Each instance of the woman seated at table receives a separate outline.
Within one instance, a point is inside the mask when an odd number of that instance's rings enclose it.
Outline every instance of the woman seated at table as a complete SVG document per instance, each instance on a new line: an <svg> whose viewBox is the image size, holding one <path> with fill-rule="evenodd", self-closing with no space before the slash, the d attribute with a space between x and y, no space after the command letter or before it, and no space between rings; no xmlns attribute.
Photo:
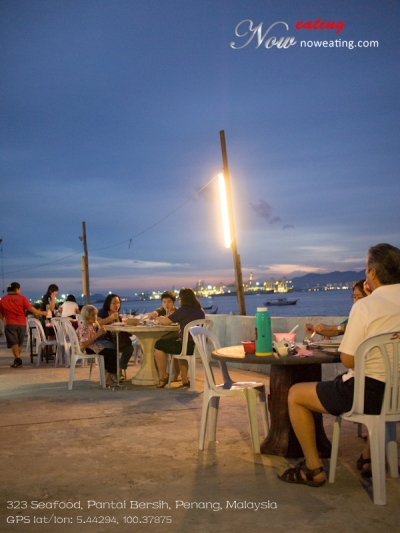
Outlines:
<svg viewBox="0 0 400 533"><path fill-rule="evenodd" d="M98 315L98 321L100 325L110 324L116 322L122 322L122 321L119 315L119 310L121 306L121 301L119 296L115 294L109 294L105 300L102 309L99 310ZM121 354L119 364L121 372L119 378L121 380L125 379L125 375L128 363L133 353L133 348L130 336L127 332L119 332L119 347ZM110 332L108 332L98 340L99 342L116 350L116 336Z"/></svg>
<svg viewBox="0 0 400 533"><path fill-rule="evenodd" d="M159 373L159 381L158 388L163 388L167 384L169 376L166 371L167 365L167 354L179 355L182 350L182 343L185 326L192 321L205 318L205 314L198 299L191 288L182 288L179 293L180 308L167 317L160 316L158 319L161 325L170 325L174 323L178 323L180 327L179 334L179 339L159 339L155 345L155 357ZM190 383L188 376L188 362L183 359L179 361L182 379L182 387L189 387ZM193 355L195 346L193 339L189 336L187 348L187 355Z"/></svg>
<svg viewBox="0 0 400 533"><path fill-rule="evenodd" d="M149 314L149 318L154 319L158 319L159 316L164 316L168 317L172 313L178 309L175 305L176 299L176 295L171 291L165 291L161 296L162 306L156 309L156 310ZM181 381L179 362L174 358L174 373L172 378L172 382ZM169 332L162 337L162 339L175 339L179 338L179 333L174 331L173 332Z"/></svg>
<svg viewBox="0 0 400 533"><path fill-rule="evenodd" d="M333 337L343 335L346 329L348 318L341 323L342 324L336 325L328 325L321 323L315 325L311 323L306 323L304 327L305 331L310 334L316 333L322 336L327 337ZM353 284L353 290L352 299L354 303L363 298L369 295L371 291L369 289L367 285L365 280L359 280Z"/></svg>
<svg viewBox="0 0 400 533"><path fill-rule="evenodd" d="M79 307L76 302L76 299L74 295L70 294L71 295L68 295L65 301L59 307L58 309L59 313L61 308L61 316L62 318L66 318L75 319L78 314L79 316L80 312Z"/></svg>
<svg viewBox="0 0 400 533"><path fill-rule="evenodd" d="M115 348L110 347L106 347L102 344L98 342L99 338L103 336L106 332L106 329L98 324L97 319L98 311L93 305L85 305L81 311L81 315L83 322L78 326L77 333L80 343L80 348L88 354L98 354L103 356L105 365L106 375L106 385L108 386L113 385L115 375L117 371L117 356Z"/></svg>

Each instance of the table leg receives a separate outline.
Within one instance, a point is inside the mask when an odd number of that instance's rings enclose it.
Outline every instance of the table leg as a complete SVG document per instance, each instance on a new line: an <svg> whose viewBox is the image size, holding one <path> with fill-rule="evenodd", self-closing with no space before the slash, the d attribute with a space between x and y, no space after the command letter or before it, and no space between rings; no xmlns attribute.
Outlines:
<svg viewBox="0 0 400 533"><path fill-rule="evenodd" d="M117 331L116 334L117 343L116 346L116 352L117 362L116 360L117 366L117 385L121 384L120 383L120 379L119 378L120 374L119 367L119 331Z"/></svg>
<svg viewBox="0 0 400 533"><path fill-rule="evenodd" d="M290 387L295 383L321 381L321 364L305 365L271 365L270 384L270 392L268 403L270 413L271 427L268 435L261 445L261 453L286 457L293 458L303 457L303 452L291 425L289 417L287 400ZM331 444L326 436L323 425L322 414L313 412L315 423L317 446L320 457L324 458L330 457L331 449Z"/></svg>
<svg viewBox="0 0 400 533"><path fill-rule="evenodd" d="M154 347L157 339L148 337L150 338L142 337L141 339L138 334L137 337L142 348L143 355L143 359L140 370L138 372L132 379L132 384L146 386L154 385L158 384L159 380L157 371L155 366L154 359Z"/></svg>

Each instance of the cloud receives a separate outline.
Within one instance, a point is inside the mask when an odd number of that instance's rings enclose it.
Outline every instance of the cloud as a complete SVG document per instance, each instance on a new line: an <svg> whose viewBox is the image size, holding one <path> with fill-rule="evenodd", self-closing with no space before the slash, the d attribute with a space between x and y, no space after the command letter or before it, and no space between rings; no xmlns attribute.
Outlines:
<svg viewBox="0 0 400 533"><path fill-rule="evenodd" d="M280 217L272 215L272 207L264 200L259 200L258 204L252 204L250 201L250 205L253 210L258 218L266 219L270 224L273 224L280 221Z"/></svg>
<svg viewBox="0 0 400 533"><path fill-rule="evenodd" d="M118 261L112 258L98 256L90 257L90 264L98 270L112 268L113 270L134 269L164 269L187 268L191 265L188 263L176 263L156 261L150 261L134 259L118 259Z"/></svg>
<svg viewBox="0 0 400 533"><path fill-rule="evenodd" d="M283 229L294 228L295 226L291 224L287 224L289 225L285 225L284 224Z"/></svg>

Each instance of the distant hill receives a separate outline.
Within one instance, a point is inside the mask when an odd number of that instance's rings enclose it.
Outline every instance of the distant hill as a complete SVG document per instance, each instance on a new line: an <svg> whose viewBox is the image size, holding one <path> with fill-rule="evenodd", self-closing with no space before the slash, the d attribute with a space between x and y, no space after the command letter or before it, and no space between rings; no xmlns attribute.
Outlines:
<svg viewBox="0 0 400 533"><path fill-rule="evenodd" d="M90 297L91 302L99 302L97 303L103 302L106 298L106 296L99 293L94 293L96 294L91 294Z"/></svg>
<svg viewBox="0 0 400 533"><path fill-rule="evenodd" d="M343 272L335 271L330 273L322 274L311 273L300 277L292 278L295 290L305 290L318 287L319 286L324 286L328 284L344 284L350 282L354 282L365 278L365 271L363 270L358 272L354 271L347 271Z"/></svg>

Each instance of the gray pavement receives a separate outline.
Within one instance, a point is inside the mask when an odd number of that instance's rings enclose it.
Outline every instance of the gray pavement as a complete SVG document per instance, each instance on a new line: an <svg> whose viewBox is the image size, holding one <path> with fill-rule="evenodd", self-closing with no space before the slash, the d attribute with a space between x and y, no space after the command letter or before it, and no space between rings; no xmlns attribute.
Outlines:
<svg viewBox="0 0 400 533"><path fill-rule="evenodd" d="M73 391L67 391L69 369L54 368L54 364L31 365L27 354L23 355L24 367L11 370L12 356L5 346L4 337L0 337L1 487L0 530L7 532L153 532L209 531L238 533L244 531L282 533L318 533L326 531L400 532L400 479L387 478L387 506L375 506L372 501L372 482L361 478L354 465L365 443L357 436L356 425L343 422L336 483L317 488L285 484L276 478L277 473L291 465L285 458L252 454L245 403L239 399L221 400L216 443L207 443L203 453L198 450L198 434L202 403L203 376L201 366L197 367L196 394L175 385L172 390L128 385L120 391L102 390L98 385L96 372L91 382L87 381L89 368L77 368ZM234 369L231 375L237 380L257 379L268 384L268 376ZM332 417L325 416L327 436L332 434ZM128 368L128 376L133 377L139 367L132 364Z"/></svg>

